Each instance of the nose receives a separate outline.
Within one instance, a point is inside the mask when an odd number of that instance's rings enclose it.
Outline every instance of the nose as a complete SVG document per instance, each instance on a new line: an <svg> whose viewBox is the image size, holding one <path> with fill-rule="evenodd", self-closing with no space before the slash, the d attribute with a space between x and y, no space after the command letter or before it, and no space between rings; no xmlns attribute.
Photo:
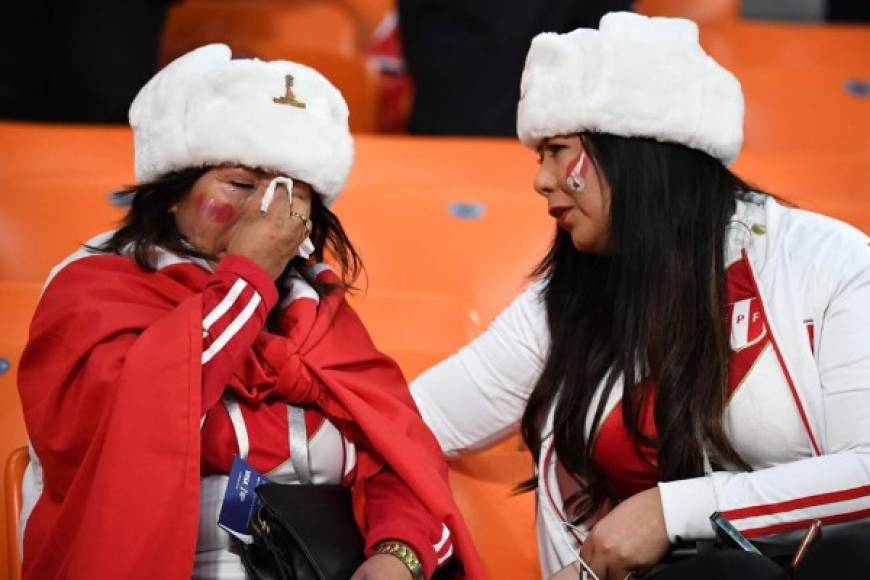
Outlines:
<svg viewBox="0 0 870 580"><path fill-rule="evenodd" d="M538 168L538 170L534 178L533 185L536 192L545 197L549 197L558 188L558 184L556 178L548 164L542 163Z"/></svg>

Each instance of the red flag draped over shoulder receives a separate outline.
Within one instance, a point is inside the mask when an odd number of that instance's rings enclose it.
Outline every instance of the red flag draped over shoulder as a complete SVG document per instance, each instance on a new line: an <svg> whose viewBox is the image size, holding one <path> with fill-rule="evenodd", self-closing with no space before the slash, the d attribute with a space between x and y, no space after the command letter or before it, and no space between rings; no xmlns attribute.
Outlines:
<svg viewBox="0 0 870 580"><path fill-rule="evenodd" d="M362 498L365 480L376 472L381 463L387 463L417 496L432 514L447 524L453 535L457 554L463 566L465 579L485 578L485 574L466 526L452 497L448 483L447 468L439 445L420 417L401 371L394 361L377 350L360 320L346 301L343 292L337 291L326 296L319 303L309 299L295 300L283 313L282 325L286 328L287 340L273 345L280 349L284 343L296 354L314 383L320 385L324 392L318 399L318 405L329 418L338 424L360 432L368 444L359 452L354 499ZM320 281L339 283L334 274L327 269L318 276ZM365 524L357 503L357 516L363 529ZM275 355L267 352L267 359Z"/></svg>
<svg viewBox="0 0 870 580"><path fill-rule="evenodd" d="M163 274L142 272L131 260L113 255L83 258L63 268L46 289L31 325L30 339L21 360L19 386L29 437L42 465L44 489L26 525L23 575L25 579L66 578L190 578L198 524L200 465L200 360L202 344L202 297Z"/></svg>
<svg viewBox="0 0 870 580"><path fill-rule="evenodd" d="M47 288L32 323L30 340L21 361L19 384L29 436L42 465L44 489L27 523L24 548L24 578L190 578L196 543L199 506L202 320L201 290L210 274L195 265L185 264L148 274L127 257L94 255L65 266ZM334 292L321 301L297 300L284 313L285 338L264 333L268 346L266 355L273 363L286 359L320 392L316 401L326 415L342 428L364 439L359 460L355 499L364 501L364 481L387 462L430 511L449 525L467 579L485 577L467 530L450 495L445 464L436 441L418 416L401 373L393 361L377 351L341 292Z"/></svg>

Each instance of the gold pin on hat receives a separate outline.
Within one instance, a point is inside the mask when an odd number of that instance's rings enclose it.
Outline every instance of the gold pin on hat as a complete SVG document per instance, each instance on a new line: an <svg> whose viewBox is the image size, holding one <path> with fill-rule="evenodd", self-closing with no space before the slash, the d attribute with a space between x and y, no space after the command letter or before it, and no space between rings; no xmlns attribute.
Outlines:
<svg viewBox="0 0 870 580"><path fill-rule="evenodd" d="M306 108L306 104L298 100L294 94L292 89L294 81L293 75L285 75L285 95L280 97L274 97L273 102L277 104L282 104L289 105L300 108Z"/></svg>

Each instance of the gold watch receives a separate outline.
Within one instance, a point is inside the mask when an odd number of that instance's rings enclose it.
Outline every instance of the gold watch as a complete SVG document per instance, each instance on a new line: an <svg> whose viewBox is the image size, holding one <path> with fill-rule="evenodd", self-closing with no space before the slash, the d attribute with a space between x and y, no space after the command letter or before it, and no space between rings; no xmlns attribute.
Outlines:
<svg viewBox="0 0 870 580"><path fill-rule="evenodd" d="M389 554L399 559L407 567L411 574L413 580L423 580L423 571L421 562L419 558L412 548L402 542L394 541L387 541L378 545L376 552L380 554Z"/></svg>

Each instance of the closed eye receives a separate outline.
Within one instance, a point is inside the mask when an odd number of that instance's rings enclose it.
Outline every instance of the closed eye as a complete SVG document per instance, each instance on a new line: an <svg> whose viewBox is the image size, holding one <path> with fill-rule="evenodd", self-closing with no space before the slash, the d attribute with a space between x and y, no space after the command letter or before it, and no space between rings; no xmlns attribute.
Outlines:
<svg viewBox="0 0 870 580"><path fill-rule="evenodd" d="M538 161L539 166L543 161L545 156L548 156L554 159L558 154L561 151L568 148L568 146L563 144L555 143L548 143L547 145L543 146L538 149Z"/></svg>
<svg viewBox="0 0 870 580"><path fill-rule="evenodd" d="M231 181L230 184L234 187L245 190L250 190L254 189L254 184L245 182L235 181Z"/></svg>

